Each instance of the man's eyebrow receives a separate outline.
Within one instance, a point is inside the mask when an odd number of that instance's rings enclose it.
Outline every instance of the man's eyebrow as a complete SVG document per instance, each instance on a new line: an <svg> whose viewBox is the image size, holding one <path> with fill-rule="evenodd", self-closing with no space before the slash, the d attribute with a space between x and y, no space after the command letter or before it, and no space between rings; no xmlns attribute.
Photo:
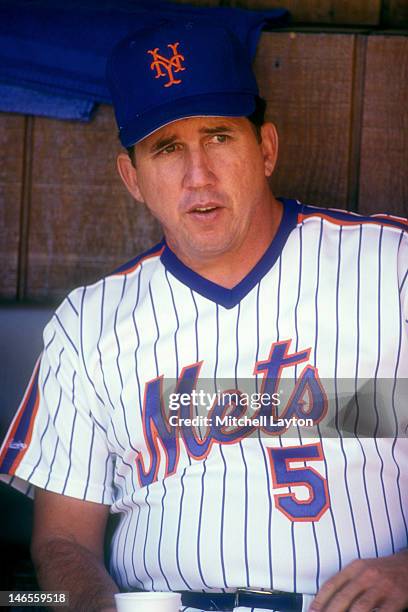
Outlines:
<svg viewBox="0 0 408 612"><path fill-rule="evenodd" d="M154 142L150 148L150 150L152 153L156 152L169 145L174 143L174 141L178 138L175 134L168 137L162 138L155 142Z"/></svg>
<svg viewBox="0 0 408 612"><path fill-rule="evenodd" d="M213 127L204 127L200 129L200 133L212 135L210 134L216 134L221 132L225 133L226 132L233 132L234 128L230 126L221 124Z"/></svg>

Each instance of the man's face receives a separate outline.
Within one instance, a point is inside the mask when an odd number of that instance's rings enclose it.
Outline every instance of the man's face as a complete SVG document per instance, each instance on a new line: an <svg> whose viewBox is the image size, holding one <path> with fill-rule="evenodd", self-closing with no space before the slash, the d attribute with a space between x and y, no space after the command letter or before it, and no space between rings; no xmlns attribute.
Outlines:
<svg viewBox="0 0 408 612"><path fill-rule="evenodd" d="M137 144L135 151L135 186L133 194L145 203L155 217L161 222L167 241L176 254L186 261L196 261L211 260L233 250L238 251L256 237L261 230L270 206L268 185L265 177L271 173L269 157L265 153L264 146L259 143L253 127L246 118L198 117L176 121L160 129Z"/></svg>

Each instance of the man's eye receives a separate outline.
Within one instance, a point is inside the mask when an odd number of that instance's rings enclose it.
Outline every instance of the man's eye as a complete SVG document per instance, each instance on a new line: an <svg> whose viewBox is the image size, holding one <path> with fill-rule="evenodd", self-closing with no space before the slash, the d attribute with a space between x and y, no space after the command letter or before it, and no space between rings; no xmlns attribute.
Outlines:
<svg viewBox="0 0 408 612"><path fill-rule="evenodd" d="M221 144L226 142L228 139L228 135L224 134L217 134L212 137L212 142L219 143Z"/></svg>
<svg viewBox="0 0 408 612"><path fill-rule="evenodd" d="M161 148L158 152L159 155L165 155L173 153L178 149L178 145L176 144L170 144L168 145L162 149Z"/></svg>
<svg viewBox="0 0 408 612"><path fill-rule="evenodd" d="M174 152L176 150L176 146L174 144L170 144L172 145L169 145L162 150L162 153L166 154Z"/></svg>

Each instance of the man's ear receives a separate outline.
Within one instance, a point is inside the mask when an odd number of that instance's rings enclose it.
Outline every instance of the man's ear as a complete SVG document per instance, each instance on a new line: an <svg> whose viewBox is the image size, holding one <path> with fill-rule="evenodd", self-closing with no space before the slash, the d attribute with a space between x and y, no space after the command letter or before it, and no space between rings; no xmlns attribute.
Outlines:
<svg viewBox="0 0 408 612"><path fill-rule="evenodd" d="M265 122L261 128L261 146L264 158L265 176L270 177L274 170L276 164L278 153L278 135L274 124L270 122Z"/></svg>
<svg viewBox="0 0 408 612"><path fill-rule="evenodd" d="M128 154L123 152L118 155L117 160L117 169L122 180L128 190L133 197L140 202L144 202L141 192L139 188L137 175L137 171L130 158Z"/></svg>

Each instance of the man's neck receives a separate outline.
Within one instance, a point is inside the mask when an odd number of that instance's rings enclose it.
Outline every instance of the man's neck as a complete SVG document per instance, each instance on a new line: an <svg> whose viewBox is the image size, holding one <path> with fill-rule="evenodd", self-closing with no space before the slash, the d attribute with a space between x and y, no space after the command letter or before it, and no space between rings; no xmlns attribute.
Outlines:
<svg viewBox="0 0 408 612"><path fill-rule="evenodd" d="M195 272L205 278L221 286L229 289L235 286L246 277L248 273L252 270L262 257L274 238L278 230L283 214L283 207L282 203L272 197L270 204L269 215L263 218L259 228L254 231L252 236L248 238L244 245L241 245L237 248L227 252L222 255L195 261L178 254L178 258Z"/></svg>

